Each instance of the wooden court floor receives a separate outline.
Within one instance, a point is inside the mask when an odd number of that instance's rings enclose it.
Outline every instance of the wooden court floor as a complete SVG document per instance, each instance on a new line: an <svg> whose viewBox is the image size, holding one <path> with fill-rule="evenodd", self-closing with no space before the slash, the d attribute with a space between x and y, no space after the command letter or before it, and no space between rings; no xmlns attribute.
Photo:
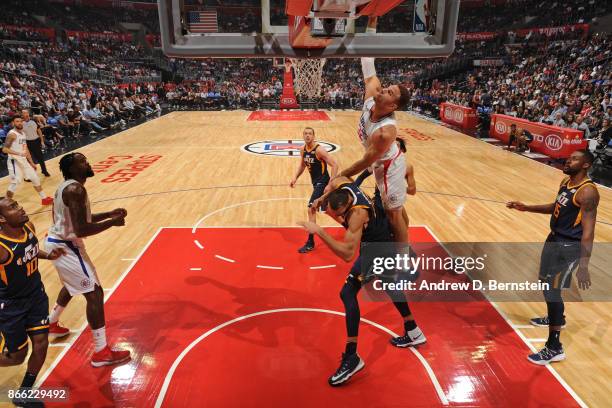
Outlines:
<svg viewBox="0 0 612 408"><path fill-rule="evenodd" d="M87 247L105 289L112 288L160 227L192 227L206 214L205 226L290 226L305 218L305 201L311 190L308 177L305 173L294 190L288 187L298 162L297 157L274 157L245 153L240 147L251 142L270 140L299 140L304 126L314 127L318 140L332 142L341 148L334 154L342 167L358 159L363 151L355 135L359 112L329 111L330 121L247 121L250 111L228 112L175 112L79 149L98 173L86 183L94 213L121 207L128 209L127 225L87 239ZM442 242L543 242L548 234L548 216L508 211L503 203L509 200L519 200L529 203L553 202L563 174L558 170L490 145L426 120L402 112L399 117L402 131L408 133L408 159L415 168L418 193L408 201L407 209L412 225L427 225ZM571 303L565 307L569 327L561 335L569 358L553 367L588 406L606 406L612 387L612 349L607 345L612 323L611 303ZM544 339L547 334L545 329L525 327L529 318L545 312L544 302L531 303L497 303L498 307L526 339ZM31 216L41 239L51 223L50 209L41 207L31 184L22 184L15 196ZM612 190L600 186L601 199L596 230L596 242L612 242ZM74 299L60 321L75 331L85 323L83 299ZM41 273L52 305L60 288L57 274L49 263L40 261ZM0 389L18 386L24 366L1 370ZM47 162L52 177L42 180L45 191L51 196L61 180L57 158ZM51 346L43 372L54 362L65 346ZM0 189L6 190L7 177L0 180ZM329 220L321 218L324 225L335 225ZM534 347L540 348L543 343L533 340ZM372 179L364 185L372 186Z"/></svg>

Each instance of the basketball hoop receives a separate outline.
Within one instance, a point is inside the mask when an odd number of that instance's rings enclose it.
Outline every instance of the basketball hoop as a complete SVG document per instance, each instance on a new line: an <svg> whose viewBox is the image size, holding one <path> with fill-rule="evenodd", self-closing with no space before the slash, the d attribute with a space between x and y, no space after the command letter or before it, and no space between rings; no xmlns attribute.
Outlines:
<svg viewBox="0 0 612 408"><path fill-rule="evenodd" d="M316 98L320 96L322 83L322 72L326 59L288 59L295 70L295 93L303 98Z"/></svg>

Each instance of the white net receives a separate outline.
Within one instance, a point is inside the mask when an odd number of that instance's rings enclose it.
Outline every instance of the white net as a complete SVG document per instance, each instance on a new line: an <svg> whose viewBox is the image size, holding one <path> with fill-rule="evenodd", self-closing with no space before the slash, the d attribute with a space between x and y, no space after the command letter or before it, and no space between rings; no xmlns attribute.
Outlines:
<svg viewBox="0 0 612 408"><path fill-rule="evenodd" d="M295 71L295 81L294 85L296 94L304 98L315 98L320 97L322 81L322 71L326 60L324 59L292 59L291 63Z"/></svg>

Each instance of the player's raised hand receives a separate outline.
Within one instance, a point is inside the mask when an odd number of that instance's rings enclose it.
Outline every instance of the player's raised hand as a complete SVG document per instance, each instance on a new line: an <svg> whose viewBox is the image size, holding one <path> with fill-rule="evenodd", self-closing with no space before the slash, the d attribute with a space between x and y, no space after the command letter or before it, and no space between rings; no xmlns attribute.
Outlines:
<svg viewBox="0 0 612 408"><path fill-rule="evenodd" d="M297 224L301 226L311 234L317 234L321 231L321 227L317 224L313 222L307 221L299 221Z"/></svg>
<svg viewBox="0 0 612 408"><path fill-rule="evenodd" d="M526 207L527 207L524 203L517 201L511 201L506 203L506 207L510 209L515 209L519 211L526 211Z"/></svg>

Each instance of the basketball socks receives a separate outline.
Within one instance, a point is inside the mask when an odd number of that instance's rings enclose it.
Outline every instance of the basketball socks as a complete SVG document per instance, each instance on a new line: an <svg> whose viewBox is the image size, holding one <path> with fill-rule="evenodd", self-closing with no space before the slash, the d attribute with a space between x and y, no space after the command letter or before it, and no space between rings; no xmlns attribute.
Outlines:
<svg viewBox="0 0 612 408"><path fill-rule="evenodd" d="M49 316L49 322L52 324L58 322L61 315L65 308L56 303L53 308Z"/></svg>
<svg viewBox="0 0 612 408"><path fill-rule="evenodd" d="M92 332L94 344L94 350L96 353L104 349L107 345L105 331L105 327L102 327L98 329L92 329Z"/></svg>
<svg viewBox="0 0 612 408"><path fill-rule="evenodd" d="M346 344L345 351L345 355L351 355L356 353L357 349L357 342L347 342Z"/></svg>
<svg viewBox="0 0 612 408"><path fill-rule="evenodd" d="M557 350L561 349L560 336L560 331L556 330L552 330L549 332L549 336L546 345L549 349Z"/></svg>
<svg viewBox="0 0 612 408"><path fill-rule="evenodd" d="M308 236L307 243L312 245L313 247L314 245L314 234L309 234Z"/></svg>
<svg viewBox="0 0 612 408"><path fill-rule="evenodd" d="M27 372L26 372L22 382L20 388L32 388L34 385L37 375Z"/></svg>
<svg viewBox="0 0 612 408"><path fill-rule="evenodd" d="M408 332L417 328L417 324L416 324L415 320L406 320L404 323L404 327L406 332Z"/></svg>
<svg viewBox="0 0 612 408"><path fill-rule="evenodd" d="M45 193L44 194L44 190L43 192L42 190L38 192L39 196L43 199L47 197Z"/></svg>

